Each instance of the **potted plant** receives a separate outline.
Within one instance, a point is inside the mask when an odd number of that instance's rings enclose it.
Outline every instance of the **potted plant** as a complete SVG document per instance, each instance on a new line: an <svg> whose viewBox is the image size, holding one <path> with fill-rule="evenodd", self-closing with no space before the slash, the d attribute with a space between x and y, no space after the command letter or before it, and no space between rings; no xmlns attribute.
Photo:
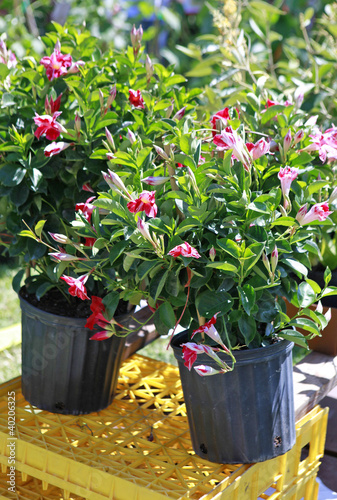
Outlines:
<svg viewBox="0 0 337 500"><path fill-rule="evenodd" d="M94 333L84 325L94 326L89 316L95 318L106 309L111 318L128 313L128 304L134 305L139 302L140 293L125 293L123 289L109 285L125 270L120 263L107 254L109 269L103 279L97 280L92 269L82 265L85 274L79 277L74 270L74 262L83 263L88 253L102 248L101 228L96 231L99 214L92 203L104 182L101 172L119 149L122 158L120 164L128 164L128 150L143 142L141 160L148 165L152 153L147 146L150 139L167 129L170 114L191 107L190 102L198 92L177 94L177 84L186 80L160 65L154 65L148 56L143 56L142 29L133 27L130 47L121 52L110 49L102 53L99 41L83 28L63 27L55 24L55 30L42 37L46 50L43 59L28 55L14 65L12 57L5 61L6 78L2 84L0 190L5 202L2 206L7 237L5 242L9 255L22 257L22 268L14 280L14 288L19 292L23 313L23 393L31 403L50 411L80 413L98 410L111 403L123 349L124 337L130 330L124 320L117 318L119 334L103 344L88 341ZM117 253L123 244L121 231L110 239ZM87 227L82 230L70 223L77 213L79 222L86 221ZM59 333L68 325L70 334L65 341ZM130 320L134 331L140 326L132 316ZM143 111L150 106L151 118ZM97 364L103 372L97 376ZM41 323L38 328L37 319L41 314ZM20 288L24 276L26 284ZM143 320L152 314L148 311ZM114 353L118 356L112 364ZM55 376L59 370L63 376ZM75 246L68 245L71 239Z"/></svg>
<svg viewBox="0 0 337 500"><path fill-rule="evenodd" d="M330 180L319 204L313 200L313 192L303 180L315 158L303 150L303 141L310 128L305 114L296 106L269 103L256 96L240 104L240 110L224 109L212 116L210 122L199 118L196 111L166 121L168 127L162 135L153 138L149 146L156 158L150 163L142 162L143 152L138 143L127 153L116 151L109 170L102 174L110 190L100 193L94 204L98 209L108 211L93 223L94 229L107 228L86 266L91 264L92 273L99 279L109 270L104 255L108 248L111 263L121 258L125 273L120 273L114 285L124 290L124 295L139 293L147 299L158 331L163 334L171 331L172 345L179 363L194 449L200 456L218 462L248 462L265 460L286 452L295 442L291 350L293 342L306 346L306 339L319 334L328 323L329 315L311 311L310 306L324 297L336 293L336 288L328 286L331 275L327 269L323 288L307 277L310 266L308 255L318 228L333 212L329 204ZM298 302L299 308L293 317L287 316L285 299ZM117 250L111 239L122 231L124 236ZM80 220L82 230L89 230L88 220ZM187 329L174 336L177 325ZM280 114L287 127L280 127ZM198 357L200 364L191 369ZM111 335L108 328L102 338Z"/></svg>

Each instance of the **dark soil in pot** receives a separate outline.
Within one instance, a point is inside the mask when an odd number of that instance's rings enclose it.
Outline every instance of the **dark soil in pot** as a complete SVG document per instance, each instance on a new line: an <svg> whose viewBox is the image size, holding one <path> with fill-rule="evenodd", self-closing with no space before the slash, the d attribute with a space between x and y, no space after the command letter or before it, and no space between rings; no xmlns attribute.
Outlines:
<svg viewBox="0 0 337 500"><path fill-rule="evenodd" d="M49 313L61 316L76 318L87 318L93 313L90 309L91 300L82 300L77 297L70 296L69 294L67 298L56 288L50 290L39 299L34 295L36 294L28 293L26 287L22 287L19 293L20 296L30 304L37 308ZM128 303L121 300L116 310L115 317L120 316L128 313Z"/></svg>

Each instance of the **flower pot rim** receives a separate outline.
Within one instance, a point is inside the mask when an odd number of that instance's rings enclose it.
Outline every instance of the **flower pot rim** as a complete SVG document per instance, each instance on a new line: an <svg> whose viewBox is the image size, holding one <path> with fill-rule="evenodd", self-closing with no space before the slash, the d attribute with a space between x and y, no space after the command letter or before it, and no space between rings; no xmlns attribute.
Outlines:
<svg viewBox="0 0 337 500"><path fill-rule="evenodd" d="M250 363L253 359L255 363L266 362L268 358L276 356L278 352L283 351L287 352L293 350L294 343L285 339L281 339L277 342L266 346L262 346L257 348L237 350L233 350L233 354L236 360L236 365ZM182 339L187 336L188 330L185 330L175 335L172 340L171 345L175 355L177 358L181 356L182 349L180 345L176 344L181 340L183 343L189 340L183 340ZM199 363L206 364L212 366L217 366L217 363L205 354L199 354L197 359ZM217 353L220 358L225 360L227 364L231 366L232 362L229 356L223 351Z"/></svg>
<svg viewBox="0 0 337 500"><path fill-rule="evenodd" d="M57 324L67 324L70 322L78 328L83 328L87 322L89 315L88 317L80 318L76 317L59 315L55 313L48 312L33 305L23 297L22 297L20 293L23 287L19 291L18 295L20 302L20 306L22 310L24 307L30 310L30 311L46 321ZM127 313L116 317L119 323L122 323L124 319L129 317L131 313Z"/></svg>

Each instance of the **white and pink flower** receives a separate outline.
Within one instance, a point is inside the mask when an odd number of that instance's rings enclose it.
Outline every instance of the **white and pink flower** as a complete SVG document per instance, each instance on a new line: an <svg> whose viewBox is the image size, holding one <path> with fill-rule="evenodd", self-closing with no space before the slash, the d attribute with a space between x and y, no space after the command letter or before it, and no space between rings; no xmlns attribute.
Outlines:
<svg viewBox="0 0 337 500"><path fill-rule="evenodd" d="M297 178L298 174L298 169L293 167L292 167L287 166L283 168L281 167L279 172L278 175L279 181L280 179L282 193L284 198L284 208L287 208L289 205L289 200L288 202L289 194L292 182Z"/></svg>
<svg viewBox="0 0 337 500"><path fill-rule="evenodd" d="M51 157L58 154L69 147L72 143L68 143L64 142L60 141L62 142L53 142L47 146L44 150L44 155L47 157Z"/></svg>
<svg viewBox="0 0 337 500"><path fill-rule="evenodd" d="M186 257L200 258L201 257L197 250L188 243L189 242L185 242L182 244L178 245L172 249L168 252L168 255L175 257L181 256Z"/></svg>
<svg viewBox="0 0 337 500"><path fill-rule="evenodd" d="M83 300L89 299L86 288L84 286L89 276L90 275L86 274L79 277L80 278L75 278L68 276L65 275L61 276L62 281L63 280L70 286L68 290L69 294L75 297L77 297Z"/></svg>
<svg viewBox="0 0 337 500"><path fill-rule="evenodd" d="M143 211L149 217L155 217L157 214L157 206L155 202L155 191L143 191L137 200L133 200L127 203L127 207L131 213L137 213Z"/></svg>
<svg viewBox="0 0 337 500"><path fill-rule="evenodd" d="M61 112L54 112L53 116L47 115L39 115L35 112L34 122L38 127L34 134L38 139L45 133L48 140L54 141L58 138L61 132L67 132L65 128L55 120L60 116Z"/></svg>
<svg viewBox="0 0 337 500"><path fill-rule="evenodd" d="M307 204L301 207L296 216L296 219L301 226L311 223L315 221L322 221L326 220L329 215L334 212L329 210L329 206L327 202L321 202L323 203L318 203L313 206L308 212L307 209Z"/></svg>

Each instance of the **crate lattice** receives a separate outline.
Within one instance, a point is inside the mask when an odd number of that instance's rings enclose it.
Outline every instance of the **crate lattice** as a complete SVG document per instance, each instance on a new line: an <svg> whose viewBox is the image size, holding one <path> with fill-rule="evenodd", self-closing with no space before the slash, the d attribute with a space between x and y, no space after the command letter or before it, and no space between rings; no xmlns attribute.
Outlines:
<svg viewBox="0 0 337 500"><path fill-rule="evenodd" d="M6 475L8 460L8 447L7 394L14 389L16 393L16 470L21 472L20 487L23 492L40 482L46 492L51 489L45 498L101 500L198 500L270 499L311 500L317 498L316 475L324 448L328 410L317 407L297 423L297 439L294 448L284 455L260 464L248 465L215 464L198 457L192 449L179 372L176 367L135 354L122 364L116 396L113 402L106 410L88 415L69 416L42 411L30 405L21 395L19 378L0 386L0 459L2 475ZM302 461L300 450L309 443L310 447L308 457Z"/></svg>

